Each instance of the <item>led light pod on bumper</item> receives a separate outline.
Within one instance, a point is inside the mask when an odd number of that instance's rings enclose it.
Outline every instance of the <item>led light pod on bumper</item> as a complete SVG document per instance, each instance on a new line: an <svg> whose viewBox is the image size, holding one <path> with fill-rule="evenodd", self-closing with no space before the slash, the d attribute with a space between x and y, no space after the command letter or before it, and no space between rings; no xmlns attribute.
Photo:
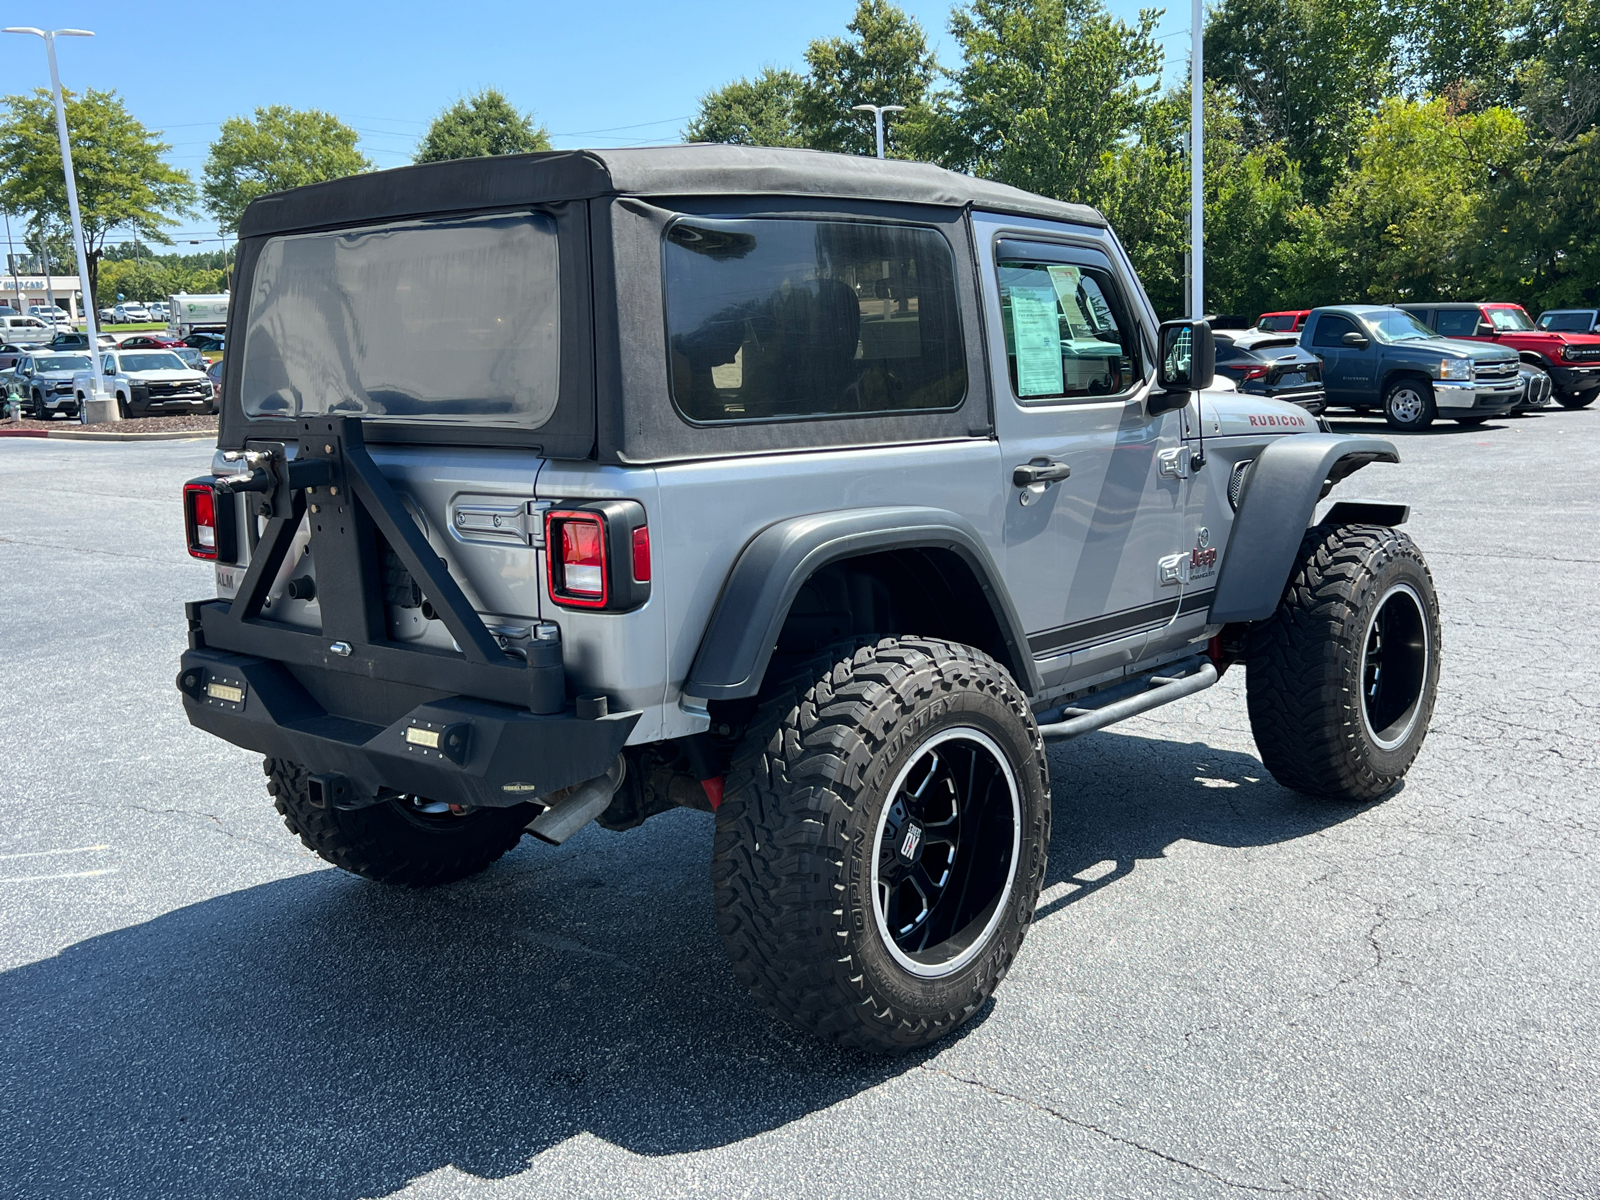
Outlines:
<svg viewBox="0 0 1600 1200"><path fill-rule="evenodd" d="M545 534L550 600L562 607L624 613L639 608L649 599L651 570L648 526L643 506L632 500L599 500L555 507L547 511Z"/></svg>

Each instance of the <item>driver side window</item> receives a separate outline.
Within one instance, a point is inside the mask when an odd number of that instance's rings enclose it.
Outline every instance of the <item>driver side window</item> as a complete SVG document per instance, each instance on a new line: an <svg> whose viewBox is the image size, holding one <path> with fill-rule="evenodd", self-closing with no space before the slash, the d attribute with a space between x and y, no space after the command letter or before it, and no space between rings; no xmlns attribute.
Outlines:
<svg viewBox="0 0 1600 1200"><path fill-rule="evenodd" d="M1141 377L1137 363L1137 336L1108 273L1097 267L1049 261L1032 261L1013 255L998 262L1002 322L1010 377L1015 395L1025 403L1055 399L1115 396L1138 385Z"/></svg>
<svg viewBox="0 0 1600 1200"><path fill-rule="evenodd" d="M1312 342L1313 346L1321 348L1342 348L1344 334L1358 331L1353 322L1346 318L1335 314L1324 314L1319 319L1316 331Z"/></svg>

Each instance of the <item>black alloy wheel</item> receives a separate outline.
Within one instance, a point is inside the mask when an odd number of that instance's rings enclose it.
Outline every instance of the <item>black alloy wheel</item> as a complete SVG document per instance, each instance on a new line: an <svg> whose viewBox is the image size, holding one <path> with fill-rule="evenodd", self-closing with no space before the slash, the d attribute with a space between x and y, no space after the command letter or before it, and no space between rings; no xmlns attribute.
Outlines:
<svg viewBox="0 0 1600 1200"><path fill-rule="evenodd" d="M1361 660L1362 714L1367 734L1381 750L1393 751L1405 741L1415 725L1429 675L1430 649L1429 628L1421 597L1410 583L1396 583L1387 591L1374 612L1365 637Z"/></svg>
<svg viewBox="0 0 1600 1200"><path fill-rule="evenodd" d="M1020 814L1018 783L1003 753L990 737L973 727L948 729L921 746L919 755L902 769L882 814L873 877L876 917L887 948L901 966L915 975L938 976L960 970L980 945L1014 882Z"/></svg>

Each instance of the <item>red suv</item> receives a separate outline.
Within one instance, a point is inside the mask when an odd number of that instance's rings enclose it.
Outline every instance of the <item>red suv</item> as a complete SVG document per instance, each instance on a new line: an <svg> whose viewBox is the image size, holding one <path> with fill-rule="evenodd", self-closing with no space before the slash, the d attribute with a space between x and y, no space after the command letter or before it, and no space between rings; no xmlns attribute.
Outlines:
<svg viewBox="0 0 1600 1200"><path fill-rule="evenodd" d="M1572 409L1588 406L1600 393L1600 335L1590 333L1558 332L1538 329L1522 307L1507 303L1400 304L1441 336L1453 339L1494 341L1516 350L1523 361L1548 372L1559 404Z"/></svg>

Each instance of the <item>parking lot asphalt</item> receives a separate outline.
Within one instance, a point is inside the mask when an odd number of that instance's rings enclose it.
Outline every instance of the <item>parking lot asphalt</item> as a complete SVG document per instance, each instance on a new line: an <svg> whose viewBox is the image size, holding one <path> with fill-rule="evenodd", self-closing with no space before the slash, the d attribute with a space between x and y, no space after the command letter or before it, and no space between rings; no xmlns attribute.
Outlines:
<svg viewBox="0 0 1600 1200"><path fill-rule="evenodd" d="M210 572L183 553L177 488L209 462L210 445L0 441L0 1022L0 1195L11 1197L503 1197L548 1196L1574 1197L1600 1195L1600 819L1595 794L1600 743L1600 411L1558 412L1398 438L1404 462L1355 475L1335 497L1405 500L1437 581L1444 613L1444 673L1432 732L1403 789L1378 805L1354 807L1304 799L1274 784L1254 754L1239 670L1202 695L1051 751L1055 830L1040 916L997 999L956 1038L908 1059L845 1055L769 1023L732 980L712 924L709 815L682 810L620 835L592 827L557 850L529 841L479 878L429 893L392 891L327 868L283 829L264 790L259 758L189 728L172 683L183 642L182 601L211 594Z"/></svg>

